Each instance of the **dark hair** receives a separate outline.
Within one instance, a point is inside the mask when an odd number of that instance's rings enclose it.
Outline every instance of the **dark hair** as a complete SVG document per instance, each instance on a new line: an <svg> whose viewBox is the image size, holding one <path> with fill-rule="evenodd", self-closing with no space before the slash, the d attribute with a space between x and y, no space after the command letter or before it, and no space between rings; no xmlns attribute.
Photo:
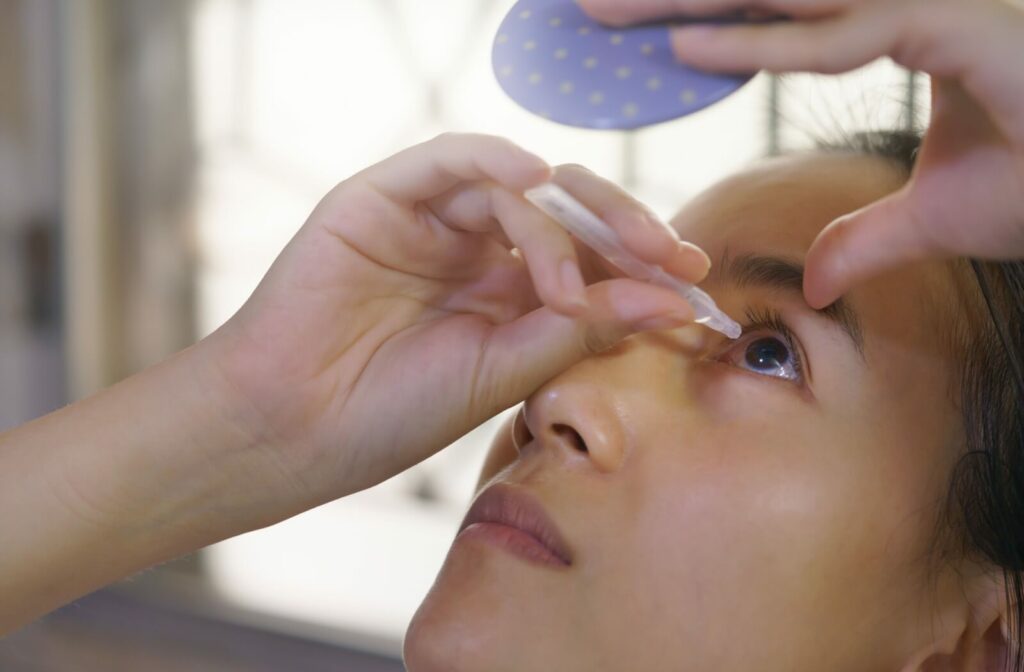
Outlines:
<svg viewBox="0 0 1024 672"><path fill-rule="evenodd" d="M953 531L962 556L990 564L1002 572L1006 588L1008 653L1011 670L1024 672L1024 516L1024 316L1024 261L997 262L968 259L954 262L965 269L969 280L975 281L973 302L976 306L969 316L952 316L953 331L951 343L959 360L959 402L964 424L964 446L952 472L947 498L940 519L946 533ZM911 131L858 132L837 143L819 143L820 151L847 151L888 159L912 174L922 142L921 134Z"/></svg>

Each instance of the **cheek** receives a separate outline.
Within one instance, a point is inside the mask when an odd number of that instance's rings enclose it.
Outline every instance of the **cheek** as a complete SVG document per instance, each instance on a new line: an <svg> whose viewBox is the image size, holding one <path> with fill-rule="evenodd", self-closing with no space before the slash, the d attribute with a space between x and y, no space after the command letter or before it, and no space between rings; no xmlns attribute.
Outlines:
<svg viewBox="0 0 1024 672"><path fill-rule="evenodd" d="M879 479L879 454L896 448L862 426L829 424L792 400L773 396L757 382L732 377L703 387L699 404L651 442L633 464L628 548L636 549L623 566L638 593L654 596L653 609L700 641L729 649L737 631L756 633L762 647L787 646L814 652L819 642L840 643L859 622L879 622L884 613L896 610L909 588L926 521L912 517L922 500L911 501L900 486L909 474L890 473Z"/></svg>

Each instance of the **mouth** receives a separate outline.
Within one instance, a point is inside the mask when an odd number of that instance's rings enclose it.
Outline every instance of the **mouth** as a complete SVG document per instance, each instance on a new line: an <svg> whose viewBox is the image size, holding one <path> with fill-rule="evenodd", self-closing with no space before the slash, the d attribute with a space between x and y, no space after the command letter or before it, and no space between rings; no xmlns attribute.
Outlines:
<svg viewBox="0 0 1024 672"><path fill-rule="evenodd" d="M488 488L474 501L460 527L455 541L477 541L495 546L534 563L551 567L565 568L572 565L572 554L561 533L539 501L523 490L513 486L498 484Z"/></svg>

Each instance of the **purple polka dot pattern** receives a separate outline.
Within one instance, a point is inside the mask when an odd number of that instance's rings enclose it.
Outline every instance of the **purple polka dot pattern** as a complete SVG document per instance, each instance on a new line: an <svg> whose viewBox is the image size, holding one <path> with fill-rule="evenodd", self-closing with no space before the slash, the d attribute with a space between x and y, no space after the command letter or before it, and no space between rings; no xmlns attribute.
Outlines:
<svg viewBox="0 0 1024 672"><path fill-rule="evenodd" d="M672 55L669 29L663 25L649 25L624 29L607 28L587 17L573 0L520 0L499 28L493 50L493 67L500 85L513 100L532 113L569 126L597 129L634 129L670 120L701 110L736 91L751 79L752 75L734 76L705 73L680 65Z"/></svg>

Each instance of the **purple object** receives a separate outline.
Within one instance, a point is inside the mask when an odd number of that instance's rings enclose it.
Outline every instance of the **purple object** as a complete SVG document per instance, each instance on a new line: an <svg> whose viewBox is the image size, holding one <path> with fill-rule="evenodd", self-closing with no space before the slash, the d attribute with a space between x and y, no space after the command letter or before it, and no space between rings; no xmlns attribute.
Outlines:
<svg viewBox="0 0 1024 672"><path fill-rule="evenodd" d="M572 126L596 129L633 129L670 120L698 111L728 96L752 79L753 75L723 75L701 72L679 64L672 55L669 25L647 25L623 29L605 27L584 14L574 0L519 0L499 29L493 51L493 67L499 82L507 94L525 109L553 121Z"/></svg>

